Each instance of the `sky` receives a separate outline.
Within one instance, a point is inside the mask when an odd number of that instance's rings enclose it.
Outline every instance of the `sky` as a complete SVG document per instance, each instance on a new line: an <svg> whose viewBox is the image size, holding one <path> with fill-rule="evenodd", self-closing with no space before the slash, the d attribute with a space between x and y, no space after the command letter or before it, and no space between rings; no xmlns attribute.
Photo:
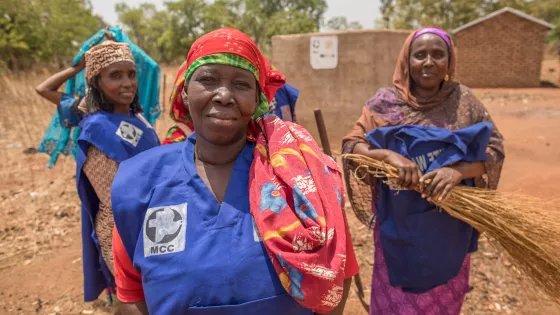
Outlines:
<svg viewBox="0 0 560 315"><path fill-rule="evenodd" d="M380 3L379 0L327 0L328 5L328 9L325 15L326 20L334 16L345 16L349 22L353 21L357 21L361 23L365 29L369 29L374 28L375 20L381 17L379 10ZM114 10L116 3L123 2L122 0L93 0L94 13L98 14L103 17L106 22L110 24L117 24L117 16ZM146 2L153 2L159 9L163 8L164 0L124 0L129 6L136 6L141 3Z"/></svg>

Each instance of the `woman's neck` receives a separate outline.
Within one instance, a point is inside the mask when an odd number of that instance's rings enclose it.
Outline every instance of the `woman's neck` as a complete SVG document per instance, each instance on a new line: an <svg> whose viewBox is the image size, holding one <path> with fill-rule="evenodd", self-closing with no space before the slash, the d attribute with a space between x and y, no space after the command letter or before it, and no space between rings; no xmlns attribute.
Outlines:
<svg viewBox="0 0 560 315"><path fill-rule="evenodd" d="M113 113L118 114L122 114L129 115L130 113L130 105L126 105L120 104L121 105L113 104Z"/></svg>
<svg viewBox="0 0 560 315"><path fill-rule="evenodd" d="M419 97L423 99L429 99L436 95L440 89L440 87L438 86L434 88L430 89L425 89L415 86L413 86L412 91L413 95L417 97Z"/></svg>
<svg viewBox="0 0 560 315"><path fill-rule="evenodd" d="M231 144L227 145L219 145L213 144L207 141L202 137L197 137L195 148L196 158L200 161L205 164L218 166L233 163L237 157L244 147L246 142L246 136L237 141Z"/></svg>

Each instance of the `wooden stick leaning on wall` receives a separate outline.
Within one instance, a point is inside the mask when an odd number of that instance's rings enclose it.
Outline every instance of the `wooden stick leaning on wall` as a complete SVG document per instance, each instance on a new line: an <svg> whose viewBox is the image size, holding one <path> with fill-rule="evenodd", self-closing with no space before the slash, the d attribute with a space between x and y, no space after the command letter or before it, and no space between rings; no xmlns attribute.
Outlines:
<svg viewBox="0 0 560 315"><path fill-rule="evenodd" d="M324 153L332 157L332 153L329 142L325 124L323 118L321 109L318 108L314 110L314 112L315 118L320 138L321 143L323 150Z"/></svg>

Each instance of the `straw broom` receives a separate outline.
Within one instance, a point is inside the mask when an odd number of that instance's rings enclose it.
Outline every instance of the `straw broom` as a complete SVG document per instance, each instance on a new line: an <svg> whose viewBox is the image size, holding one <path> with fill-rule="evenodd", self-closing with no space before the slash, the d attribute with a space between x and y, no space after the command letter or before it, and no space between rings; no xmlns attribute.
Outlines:
<svg viewBox="0 0 560 315"><path fill-rule="evenodd" d="M459 185L454 188L442 202L432 202L453 217L467 223L497 242L511 257L512 263L533 281L535 285L539 288L555 302L560 304L560 205L556 202L545 201L535 198L491 190ZM357 179L364 179L357 174L369 174L379 178L385 178L390 181L398 178L398 173L396 168L383 162L361 155L347 154L342 156L358 165L354 173ZM419 185L415 190L421 192Z"/></svg>

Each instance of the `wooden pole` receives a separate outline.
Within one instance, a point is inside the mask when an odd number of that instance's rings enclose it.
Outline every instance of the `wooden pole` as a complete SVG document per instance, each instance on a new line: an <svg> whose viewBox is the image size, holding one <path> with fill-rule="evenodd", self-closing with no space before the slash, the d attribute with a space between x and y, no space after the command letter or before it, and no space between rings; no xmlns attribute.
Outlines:
<svg viewBox="0 0 560 315"><path fill-rule="evenodd" d="M325 124L323 118L321 109L318 108L314 110L314 112L315 118L320 138L321 143L323 150L324 153L332 157L332 153L329 142Z"/></svg>
<svg viewBox="0 0 560 315"><path fill-rule="evenodd" d="M315 118L320 138L321 144L324 153L332 157L332 152L330 146L322 113L321 109L318 108L314 110ZM365 299L365 296L363 286L359 272L354 277L354 281L357 289L357 293L363 306L368 313L369 311L369 306Z"/></svg>

